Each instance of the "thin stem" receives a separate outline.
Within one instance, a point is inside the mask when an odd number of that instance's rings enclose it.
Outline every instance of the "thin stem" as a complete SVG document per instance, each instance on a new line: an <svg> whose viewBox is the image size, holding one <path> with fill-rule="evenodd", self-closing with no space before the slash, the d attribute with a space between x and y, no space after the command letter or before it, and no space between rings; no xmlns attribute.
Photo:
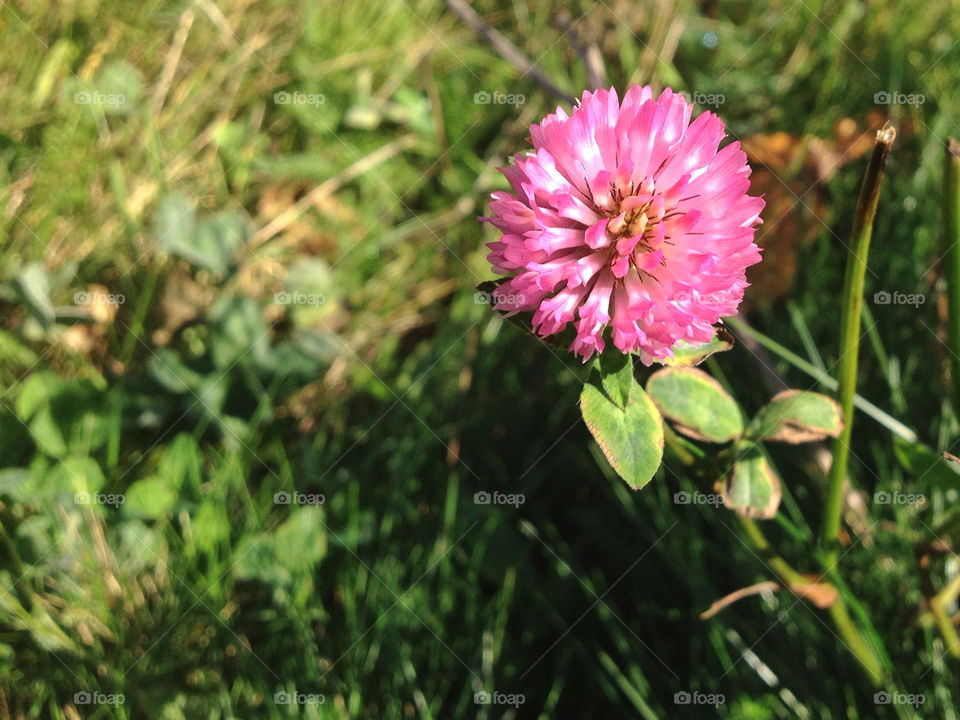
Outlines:
<svg viewBox="0 0 960 720"><path fill-rule="evenodd" d="M950 138L945 148L944 217L945 222L943 268L947 286L947 329L951 368L951 391L953 402L954 415L960 418L960 141Z"/></svg>
<svg viewBox="0 0 960 720"><path fill-rule="evenodd" d="M862 186L853 226L851 255L846 266L841 319L838 399L843 412L844 428L832 445L833 459L829 477L825 512L820 541L827 563L832 564L836 559L843 504L844 490L852 431L856 388L861 317L867 257L886 161L897 130L888 122L877 134L876 143Z"/></svg>

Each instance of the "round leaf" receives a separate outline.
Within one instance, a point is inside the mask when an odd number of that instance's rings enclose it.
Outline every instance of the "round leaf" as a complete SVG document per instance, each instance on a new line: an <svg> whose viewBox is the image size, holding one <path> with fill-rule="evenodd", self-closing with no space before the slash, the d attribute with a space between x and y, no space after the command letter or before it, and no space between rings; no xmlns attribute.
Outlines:
<svg viewBox="0 0 960 720"><path fill-rule="evenodd" d="M173 507L177 500L177 492L166 479L159 477L149 477L135 482L127 489L123 506L126 515L151 519L157 519Z"/></svg>
<svg viewBox="0 0 960 720"><path fill-rule="evenodd" d="M734 400L715 379L698 369L677 367L660 370L653 374L647 382L647 391L665 418L671 421L677 431L694 439L720 443L735 439L742 434L743 425L739 408Z"/></svg>
<svg viewBox="0 0 960 720"><path fill-rule="evenodd" d="M764 456L757 451L739 459L728 476L724 485L723 494L724 504L739 515L757 519L768 519L775 516L782 497L781 485L778 477Z"/></svg>
<svg viewBox="0 0 960 720"><path fill-rule="evenodd" d="M839 436L843 428L843 420L840 406L831 398L823 394L793 390L787 390L776 395L769 404L760 410L751 426L758 439L796 443L810 442Z"/></svg>

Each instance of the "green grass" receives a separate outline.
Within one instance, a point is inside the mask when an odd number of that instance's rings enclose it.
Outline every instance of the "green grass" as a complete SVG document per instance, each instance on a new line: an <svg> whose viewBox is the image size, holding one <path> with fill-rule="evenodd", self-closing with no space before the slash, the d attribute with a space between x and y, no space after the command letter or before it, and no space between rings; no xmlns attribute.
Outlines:
<svg viewBox="0 0 960 720"><path fill-rule="evenodd" d="M874 689L835 633L825 613L785 592L742 600L705 622L697 616L720 596L774 576L723 508L675 505L672 494L696 485L671 459L651 485L634 494L609 470L581 421L577 404L584 371L571 355L535 342L473 300L476 284L490 278L483 244L493 237L474 220L502 179L494 170L526 145L527 126L557 106L435 1L181 3L80 0L68 3L10 2L0 9L0 223L4 236L0 260L0 718L231 717L402 718L518 717L958 718L956 675L924 599L957 573L952 553L936 554L921 568L916 553L958 499L948 477L904 469L888 430L859 414L849 464L868 505L839 567L891 653L891 690L925 695L923 708L874 705ZM632 3L608 0L570 8L580 34L598 39L611 84L648 83L726 97L719 109L732 138L779 131L830 138L836 119L886 110L899 127L874 227L858 392L911 427L933 449L958 451L958 423L946 400L948 359L937 310L942 140L957 132L957 18L937 3ZM810 179L788 168L780 179L801 184L796 219L817 232L800 252L789 301L753 302L752 326L835 376L842 276L864 157L805 194ZM814 450L770 446L787 495L780 517L763 528L785 559L804 573L820 570L811 554L826 483ZM578 95L587 77L549 2L478 0L474 7L566 90ZM710 365L750 413L770 399L753 352L743 342ZM79 291L123 294L124 302L95 322L73 299ZM923 511L873 505L874 490L927 493ZM816 389L813 379L782 359L762 358L793 387ZM526 496L520 507L476 505L473 493L492 489ZM481 689L525 696L518 709L473 704ZM724 694L722 707L674 705L678 691ZM924 294L922 306L872 304L880 290ZM879 91L925 94L923 105L877 107ZM123 705L72 705L81 691L124 694ZM321 508L274 503L281 491L324 495ZM475 104L481 91L523 94L521 105ZM324 696L323 705L277 705L277 691ZM77 492L126 496L121 506L76 504ZM115 107L75 103L83 92L124 97ZM315 305L280 305L276 292L323 296ZM278 91L323 97L308 105L277 103Z"/></svg>

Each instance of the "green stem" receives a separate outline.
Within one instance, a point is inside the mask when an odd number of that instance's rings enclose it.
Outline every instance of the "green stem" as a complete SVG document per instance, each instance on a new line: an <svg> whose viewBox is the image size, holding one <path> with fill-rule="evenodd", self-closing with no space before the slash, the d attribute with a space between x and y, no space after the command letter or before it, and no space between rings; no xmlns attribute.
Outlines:
<svg viewBox="0 0 960 720"><path fill-rule="evenodd" d="M867 644L853 623L842 597L838 596L836 601L829 609L840 636L867 673L875 686L879 687L882 683L884 676L883 664L877 655ZM761 555L763 561L777 576L788 589L798 585L807 585L810 581L796 570L785 560L777 554L757 523L752 519L740 517L739 522L754 549ZM683 440L665 424L665 444L684 465L692 465L697 462L695 457L685 449Z"/></svg>
<svg viewBox="0 0 960 720"><path fill-rule="evenodd" d="M832 445L833 458L828 483L826 505L820 541L828 565L836 562L843 503L843 497L852 432L857 375L861 312L866 265L874 218L876 212L885 165L896 131L888 122L877 134L876 143L862 186L853 226L851 254L847 262L844 284L839 353L838 399L843 412L844 428Z"/></svg>
<svg viewBox="0 0 960 720"><path fill-rule="evenodd" d="M830 606L830 614L843 641L860 662L875 686L880 687L884 679L883 667L875 652L868 646L860 632L855 626L848 612L846 605L839 596L837 601Z"/></svg>
<svg viewBox="0 0 960 720"><path fill-rule="evenodd" d="M950 351L951 375L951 390L953 402L954 415L960 418L960 142L952 138L947 141L945 156L944 196L945 246L943 259L947 290L948 317L947 321L948 347Z"/></svg>

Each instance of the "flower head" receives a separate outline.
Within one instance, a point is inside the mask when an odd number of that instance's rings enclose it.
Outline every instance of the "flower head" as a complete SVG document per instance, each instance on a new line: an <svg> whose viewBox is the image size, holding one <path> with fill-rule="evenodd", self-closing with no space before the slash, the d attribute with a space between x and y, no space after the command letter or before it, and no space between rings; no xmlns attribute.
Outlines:
<svg viewBox="0 0 960 720"><path fill-rule="evenodd" d="M761 259L753 236L765 201L748 195L750 169L738 141L717 150L725 132L722 120L706 111L691 122L692 104L668 88L655 100L649 87L633 85L620 103L615 89L586 92L569 116L561 108L530 128L533 149L502 170L513 190L492 193L491 216L480 218L501 230L502 238L489 244L489 260L497 272L511 277L494 294L498 310L533 311L533 327L541 337L560 332L573 322L577 334L570 348L585 360L605 348L605 334L622 353L637 352L644 363L672 356L672 348L680 339L692 344L710 341L719 318L736 314L746 285L745 269Z"/></svg>

